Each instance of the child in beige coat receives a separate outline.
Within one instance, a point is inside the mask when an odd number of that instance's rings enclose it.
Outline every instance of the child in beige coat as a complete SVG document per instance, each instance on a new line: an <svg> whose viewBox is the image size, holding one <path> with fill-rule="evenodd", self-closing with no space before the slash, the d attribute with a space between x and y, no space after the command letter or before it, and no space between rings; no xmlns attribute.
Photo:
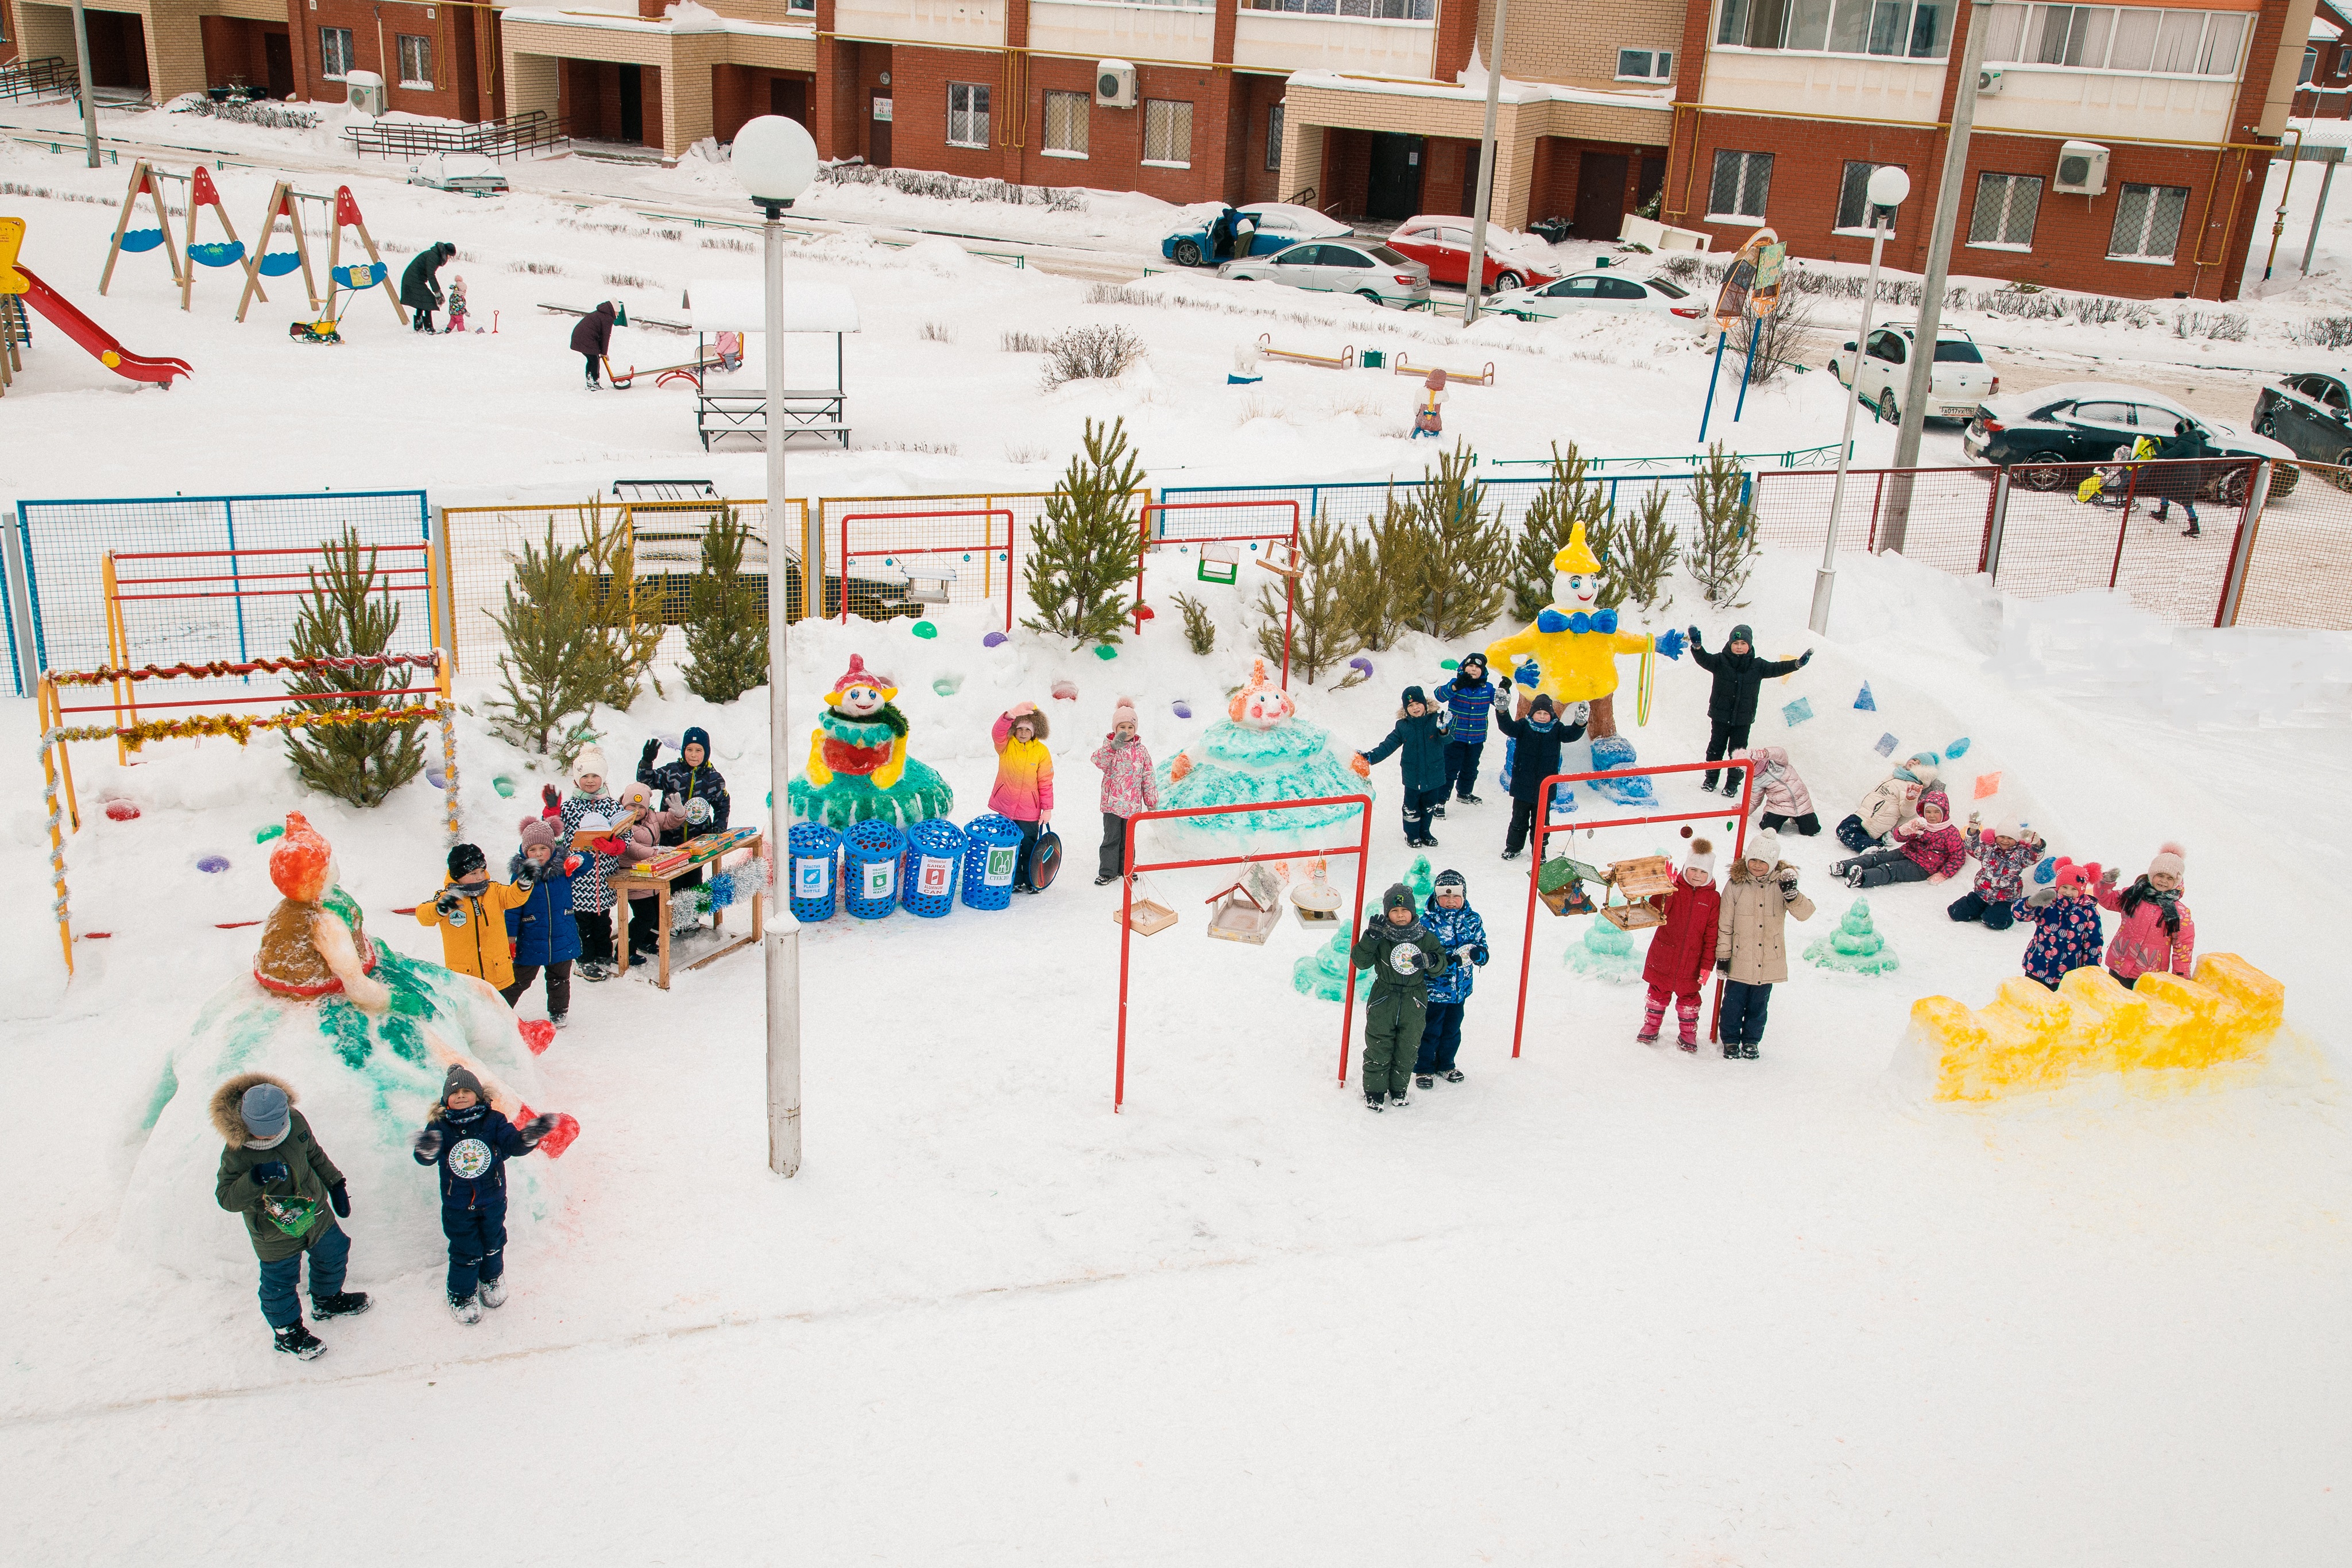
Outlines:
<svg viewBox="0 0 2352 1568"><path fill-rule="evenodd" d="M1717 971L1727 977L1719 1028L1724 1057L1756 1060L1765 1026L1771 986L1788 977L1784 923L1791 913L1801 921L1809 919L1816 905L1797 889L1798 870L1780 860L1778 832L1768 829L1748 839L1743 856L1727 877L1718 915L1716 951Z"/></svg>

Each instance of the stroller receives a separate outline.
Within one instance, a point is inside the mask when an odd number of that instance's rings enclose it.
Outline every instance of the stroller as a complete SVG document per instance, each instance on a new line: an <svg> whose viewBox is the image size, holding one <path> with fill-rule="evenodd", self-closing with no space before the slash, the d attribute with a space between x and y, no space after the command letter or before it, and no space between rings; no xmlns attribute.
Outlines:
<svg viewBox="0 0 2352 1568"><path fill-rule="evenodd" d="M2158 445L2149 436L2141 435L2126 445L2119 445L2113 450L2113 464L2095 468L2077 488L2077 501L2095 506L2128 508L2133 494L2132 476L2137 464L2156 456Z"/></svg>

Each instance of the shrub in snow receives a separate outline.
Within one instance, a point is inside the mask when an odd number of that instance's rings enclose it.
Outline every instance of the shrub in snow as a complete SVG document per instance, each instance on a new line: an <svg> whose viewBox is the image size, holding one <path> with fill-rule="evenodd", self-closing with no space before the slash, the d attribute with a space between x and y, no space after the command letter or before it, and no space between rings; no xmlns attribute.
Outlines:
<svg viewBox="0 0 2352 1568"><path fill-rule="evenodd" d="M1554 443L1549 483L1527 505L1511 554L1508 581L1514 620L1531 622L1550 602L1554 558L1567 544L1576 522L1583 522L1591 548L1607 562L1611 553L1609 511L1601 487L1584 479L1587 464L1572 441L1564 452ZM1613 568L1603 580L1598 603L1611 609L1622 601L1622 591Z"/></svg>
<svg viewBox="0 0 2352 1568"><path fill-rule="evenodd" d="M1144 346L1140 339L1121 326L1097 324L1066 329L1045 343L1045 390L1051 391L1071 381L1092 379L1115 380L1143 357Z"/></svg>
<svg viewBox="0 0 2352 1568"><path fill-rule="evenodd" d="M620 677L618 663L603 635L595 577L583 566L583 547L558 545L551 518L541 544L524 543L495 620L507 643L499 662L502 694L490 701L489 727L498 737L527 751L556 757L566 768L593 737L593 711Z"/></svg>
<svg viewBox="0 0 2352 1568"><path fill-rule="evenodd" d="M1268 661L1279 662L1284 656L1284 624L1286 607L1293 623L1288 651L1290 666L1312 685L1323 673L1356 653L1360 648L1342 592L1345 550L1343 530L1320 515L1302 526L1299 550L1301 571L1290 606L1271 584L1262 584L1254 608L1259 619L1256 634L1260 652Z"/></svg>
<svg viewBox="0 0 2352 1568"><path fill-rule="evenodd" d="M734 507L726 507L704 532L701 548L701 569L691 587L687 632L688 658L681 674L688 690L709 703L729 704L749 690L765 684L768 676L768 612L763 587L740 570L751 533Z"/></svg>
<svg viewBox="0 0 2352 1568"><path fill-rule="evenodd" d="M1044 334L1022 331L1005 331L1000 337L1000 347L1005 352L1044 352L1048 345Z"/></svg>
<svg viewBox="0 0 2352 1568"><path fill-rule="evenodd" d="M1181 591L1173 594L1173 600L1181 613L1186 642L1192 652L1204 656L1213 651L1218 628L1205 603Z"/></svg>
<svg viewBox="0 0 2352 1568"><path fill-rule="evenodd" d="M283 732L289 758L305 786L363 807L373 807L421 772L425 757L420 728L425 711L410 698L356 697L342 701L303 705L312 711L350 712L416 707L417 720L331 726ZM299 612L289 643L292 657L308 659L380 655L389 651L402 615L399 605L379 590L376 551L362 547L355 530L347 524L341 540L329 546L322 566L310 571L310 594ZM307 671L288 680L288 692L297 695L376 691L413 684L383 667Z"/></svg>
<svg viewBox="0 0 2352 1568"><path fill-rule="evenodd" d="M1685 565L1702 588L1706 602L1718 608L1738 607L1759 553L1751 499L1748 496L1748 477L1736 458L1718 442L1710 444L1706 460L1695 470L1689 489L1698 516L1698 532L1685 553Z"/></svg>
<svg viewBox="0 0 2352 1568"><path fill-rule="evenodd" d="M1034 631L1070 638L1074 646L1087 643L1116 643L1133 606L1128 593L1134 578L1139 535L1132 508L1142 476L1138 457L1129 451L1122 419L1105 428L1089 418L1085 423L1083 454L1075 455L1047 501L1045 518L1032 524L1028 591L1038 613L1023 623Z"/></svg>
<svg viewBox="0 0 2352 1568"><path fill-rule="evenodd" d="M2289 324L2285 330L2291 341L2305 346L2334 349L2352 346L2352 315L2327 315L2307 319L2301 322Z"/></svg>
<svg viewBox="0 0 2352 1568"><path fill-rule="evenodd" d="M2184 339L2196 338L2232 342L2244 340L2248 335L2248 321L2242 314L2225 310L2207 311L2183 308L2176 313L2173 324L2176 337Z"/></svg>

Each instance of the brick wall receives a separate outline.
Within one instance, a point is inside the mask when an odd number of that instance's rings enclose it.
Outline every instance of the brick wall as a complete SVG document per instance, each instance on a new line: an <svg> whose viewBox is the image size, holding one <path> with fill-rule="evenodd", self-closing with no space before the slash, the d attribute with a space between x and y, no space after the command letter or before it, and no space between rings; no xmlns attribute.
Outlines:
<svg viewBox="0 0 2352 1568"><path fill-rule="evenodd" d="M1617 0L1604 6L1586 0L1511 0L1503 50L1505 74L1508 78L1613 89L1618 48L1675 49L1691 9L1711 9L1706 4L1685 4L1685 0ZM1493 0L1481 0L1478 37L1491 37ZM1453 80L1450 70L1441 79Z"/></svg>
<svg viewBox="0 0 2352 1568"><path fill-rule="evenodd" d="M813 128L813 78L810 74L723 63L711 67L711 134L721 141L730 141L740 126L751 119L777 112L777 87L782 87L783 112Z"/></svg>

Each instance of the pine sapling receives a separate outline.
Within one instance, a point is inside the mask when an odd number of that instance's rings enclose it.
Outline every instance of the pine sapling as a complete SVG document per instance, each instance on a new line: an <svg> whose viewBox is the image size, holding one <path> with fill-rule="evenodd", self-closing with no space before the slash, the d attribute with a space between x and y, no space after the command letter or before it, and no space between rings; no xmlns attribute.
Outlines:
<svg viewBox="0 0 2352 1568"><path fill-rule="evenodd" d="M1089 418L1085 424L1083 454L1075 456L1047 502L1045 518L1032 525L1027 569L1029 593L1038 613L1023 623L1033 631L1070 638L1073 647L1090 643L1116 644L1133 608L1130 593L1141 541L1132 498L1143 481L1139 458L1129 451L1122 418L1105 428Z"/></svg>
<svg viewBox="0 0 2352 1568"><path fill-rule="evenodd" d="M1585 479L1587 464L1572 442L1564 452L1554 443L1550 481L1528 506L1509 559L1509 588L1512 615L1521 622L1532 621L1551 602L1555 557L1567 546L1576 522L1584 523L1589 545L1605 561L1608 557L1612 519L1601 486ZM1598 603L1604 608L1613 607L1622 598L1612 577L1604 577Z"/></svg>
<svg viewBox="0 0 2352 1568"><path fill-rule="evenodd" d="M1654 485L1624 516L1612 518L1609 548L1598 551L1604 563L1607 583L1615 587L1614 598L1604 592L1601 602L1610 606L1631 602L1645 612L1662 611L1672 604L1672 593L1665 584L1679 554L1679 542L1673 524L1667 517L1668 498L1662 486Z"/></svg>
<svg viewBox="0 0 2352 1568"><path fill-rule="evenodd" d="M1459 443L1454 454L1441 454L1435 475L1426 475L1414 497L1419 514L1415 590L1402 617L1408 626L1448 643L1488 625L1500 611L1505 590L1496 580L1504 571L1509 549L1509 536L1497 518L1486 514L1485 491L1470 472L1475 457Z"/></svg>
<svg viewBox="0 0 2352 1568"><path fill-rule="evenodd" d="M1172 597L1181 614L1186 643L1193 653L1203 656L1214 649L1218 628L1206 605L1191 595L1179 591Z"/></svg>
<svg viewBox="0 0 2352 1568"><path fill-rule="evenodd" d="M1738 608L1759 553L1748 476L1719 442L1711 444L1706 459L1693 474L1690 489L1698 524L1696 536L1684 554L1685 568L1698 582L1708 603L1720 608Z"/></svg>
<svg viewBox="0 0 2352 1568"><path fill-rule="evenodd" d="M327 726L283 732L289 757L305 786L363 807L374 807L423 769L425 747L418 728L426 711L413 697L400 696L301 704L306 711L327 713L416 709L418 719ZM310 572L310 593L299 611L289 644L292 657L308 659L381 655L390 651L402 612L379 584L376 550L362 547L355 529L347 524L340 540L327 546L322 564ZM382 691L416 684L409 671L429 685L431 677L412 667L364 666L348 670L314 669L289 677L287 690L297 695Z"/></svg>
<svg viewBox="0 0 2352 1568"><path fill-rule="evenodd" d="M625 709L635 701L646 679L667 629L657 594L639 595L635 569L635 507L608 505L592 495L583 506L581 564L593 579L595 633L610 651L614 679L598 698L604 706Z"/></svg>
<svg viewBox="0 0 2352 1568"><path fill-rule="evenodd" d="M499 661L502 692L490 701L489 728L503 739L524 749L554 757L566 767L591 738L593 709L621 678L617 655L603 636L596 580L582 565L583 547L557 545L551 518L541 544L524 544L505 590L502 610L490 613L505 637L506 650Z"/></svg>
<svg viewBox="0 0 2352 1568"><path fill-rule="evenodd" d="M742 564L753 534L733 507L724 507L705 531L701 547L701 569L690 588L687 661L681 673L688 690L707 701L726 704L768 681L769 632L765 580L743 573Z"/></svg>
<svg viewBox="0 0 2352 1568"><path fill-rule="evenodd" d="M1272 584L1262 584L1254 608L1259 617L1256 632L1259 651L1268 661L1280 662L1284 655L1284 627L1286 610L1291 621L1289 664L1309 685L1316 682L1324 672L1353 655L1360 648L1342 591L1348 544L1340 528L1318 516L1301 528L1298 556L1302 570L1288 604Z"/></svg>

